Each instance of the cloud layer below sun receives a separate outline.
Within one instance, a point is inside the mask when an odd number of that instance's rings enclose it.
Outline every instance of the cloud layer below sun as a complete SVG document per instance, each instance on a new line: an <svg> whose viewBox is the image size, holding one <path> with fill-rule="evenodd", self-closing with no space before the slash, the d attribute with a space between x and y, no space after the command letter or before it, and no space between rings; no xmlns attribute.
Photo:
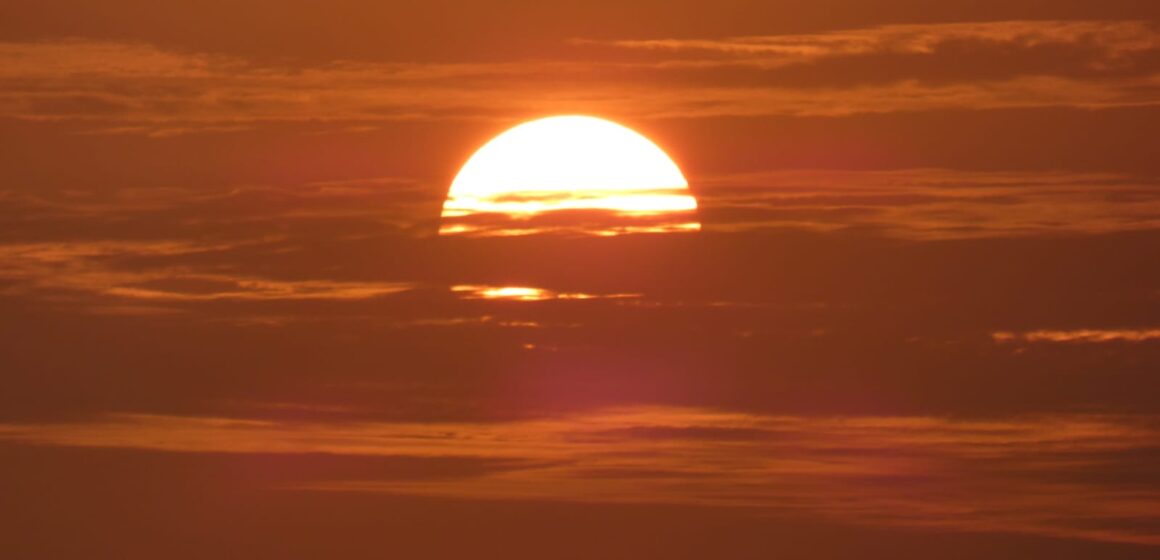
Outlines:
<svg viewBox="0 0 1160 560"><path fill-rule="evenodd" d="M1148 464L1136 456L1151 451L1158 437L1156 418L1077 415L1060 415L1009 420L955 420L927 417L816 417L768 416L687 408L637 407L510 423L318 423L144 415L116 415L83 424L0 424L0 440L59 446L105 447L191 453L272 454L312 454L462 459L492 462L474 475L409 479L299 480L282 490L402 493L491 500L560 500L605 503L662 503L750 508L754 513L802 513L848 523L970 531L999 531L1157 545L1153 514L1160 505L1160 496L1153 487L1133 481Z"/></svg>

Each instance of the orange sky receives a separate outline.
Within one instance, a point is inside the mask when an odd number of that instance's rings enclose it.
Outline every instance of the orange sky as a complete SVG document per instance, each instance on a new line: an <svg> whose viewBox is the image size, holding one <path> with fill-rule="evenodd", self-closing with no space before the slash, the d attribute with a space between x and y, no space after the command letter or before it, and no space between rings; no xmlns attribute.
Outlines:
<svg viewBox="0 0 1160 560"><path fill-rule="evenodd" d="M0 540L15 558L203 558L229 549L249 557L722 558L1152 558L1160 544L1160 408L1160 31L1160 6L1134 0L879 1L559 2L189 2L12 0L0 7L0 497ZM476 148L518 123L553 114L593 114L630 126L665 148L689 182L702 232L600 238L547 234L510 238L439 237L440 209L453 177ZM553 225L582 230L595 216L578 211Z"/></svg>

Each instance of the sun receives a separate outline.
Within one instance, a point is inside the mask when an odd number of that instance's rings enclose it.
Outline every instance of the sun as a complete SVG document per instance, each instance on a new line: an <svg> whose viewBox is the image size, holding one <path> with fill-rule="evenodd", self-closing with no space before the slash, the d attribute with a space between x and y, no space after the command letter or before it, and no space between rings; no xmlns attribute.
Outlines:
<svg viewBox="0 0 1160 560"><path fill-rule="evenodd" d="M523 123L500 134L475 152L455 177L443 207L440 234L514 235L563 231L599 235L651 232L697 231L701 228L696 216L697 204L680 169L664 151L646 137L622 125L596 117L571 115L548 117Z"/></svg>

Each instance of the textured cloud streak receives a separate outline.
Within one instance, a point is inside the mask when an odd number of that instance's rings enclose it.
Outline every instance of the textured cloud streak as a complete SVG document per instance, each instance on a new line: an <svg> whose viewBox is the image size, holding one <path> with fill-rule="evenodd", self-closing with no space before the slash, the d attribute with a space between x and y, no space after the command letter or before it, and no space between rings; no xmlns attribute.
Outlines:
<svg viewBox="0 0 1160 560"><path fill-rule="evenodd" d="M992 334L993 339L1001 343L1014 342L1040 342L1075 343L1132 342L1141 342L1155 340L1160 340L1160 329L1081 329L1077 330L1038 330L1026 332L999 331Z"/></svg>
<svg viewBox="0 0 1160 560"><path fill-rule="evenodd" d="M143 415L115 415L88 423L7 425L0 427L0 439L53 446L111 447L198 453L319 453L356 456L451 457L512 461L513 467L462 478L395 481L367 480L322 480L304 484L307 490L382 492L499 500L518 499L739 506L770 512L803 512L848 522L973 531L1003 531L1160 545L1154 525L1160 497L1148 481L1133 482L1132 473L1148 473L1158 434L1154 417L1059 415L1016 419L954 420L931 417L824 417L770 416L687 408L639 407L585 413L568 417L505 423L289 423L277 421Z"/></svg>
<svg viewBox="0 0 1160 560"><path fill-rule="evenodd" d="M882 171L790 170L694 178L693 183L700 189L706 230L737 231L784 227L825 231L853 227L866 227L886 231L895 236L924 239L1031 235L1055 233L1104 233L1160 227L1160 195L1149 180L1114 174L1051 172L970 172L945 169L913 169Z"/></svg>
<svg viewBox="0 0 1160 560"><path fill-rule="evenodd" d="M1023 171L966 171L950 169L903 169L884 171L851 171L808 169L693 176L690 180L701 206L697 216L707 230L741 231L788 227L822 231L853 227L870 227L908 238L943 238L1076 233L1091 234L1160 228L1160 194L1154 179L1127 174ZM235 243L270 241L271 228L263 228L256 237L254 223L276 219L281 224L323 224L344 235L357 226L370 230L435 234L444 184L371 184L270 188L244 187L196 191L179 189L119 189L105 195L66 193L32 195L0 191L0 225L10 226L6 236L13 247L0 250L0 259L56 253L59 259L150 252L144 247L87 241L66 253L62 244L20 247L77 232L89 236L101 231L118 238L130 234L156 248L185 242L185 252L219 250ZM599 213L578 211L570 217L575 226L595 225L608 218ZM490 226L511 224L510 218L481 215L472 219ZM529 219L518 224L525 228L541 225ZM99 254L82 254L100 247Z"/></svg>
<svg viewBox="0 0 1160 560"><path fill-rule="evenodd" d="M928 54L951 42L975 41L1029 48L1047 45L1088 45L1110 59L1160 48L1160 34L1154 25L1140 21L1000 21L994 22L894 25L812 34L742 37L717 40L693 39L628 40L600 42L594 41L578 41L582 44L604 44L631 49L722 53L736 56L771 55L767 62L796 63L810 62L821 58L879 53L905 53Z"/></svg>
<svg viewBox="0 0 1160 560"><path fill-rule="evenodd" d="M903 25L815 34L697 40L671 39L573 43L586 57L486 63L390 63L338 61L323 65L265 65L242 58L215 54L170 52L150 45L85 41L0 43L0 116L43 121L77 121L102 131L166 135L195 131L228 131L276 122L358 124L417 119L491 119L533 114L582 112L643 117L790 116L839 116L865 113L1047 107L1105 108L1156 104L1160 100L1158 70L1148 57L1160 47L1160 32L1144 22L1015 22ZM1025 68L1014 68L1005 75L975 76L967 72L951 79L930 80L928 65L913 58L946 61L938 67L953 67L957 54L943 51L963 43L1010 50L995 55L995 65L1042 48L1063 48L1080 53L1074 67L1044 67L1032 57ZM812 64L824 60L852 60L872 55L902 58L884 66L883 78L819 85L793 78L764 75L769 69ZM732 72L728 78L704 70L715 68Z"/></svg>
<svg viewBox="0 0 1160 560"><path fill-rule="evenodd" d="M255 277L244 274L200 271L185 268L159 267L155 269L118 269L101 262L110 258L195 255L236 249L246 244L201 244L177 241L147 242L39 243L0 246L0 263L7 265L0 278L15 284L6 291L10 294L31 291L62 292L95 296L106 303L121 301L150 302L200 302L226 300L238 301L357 300L402 292L413 288L412 284L401 282L359 282L316 279L280 279Z"/></svg>

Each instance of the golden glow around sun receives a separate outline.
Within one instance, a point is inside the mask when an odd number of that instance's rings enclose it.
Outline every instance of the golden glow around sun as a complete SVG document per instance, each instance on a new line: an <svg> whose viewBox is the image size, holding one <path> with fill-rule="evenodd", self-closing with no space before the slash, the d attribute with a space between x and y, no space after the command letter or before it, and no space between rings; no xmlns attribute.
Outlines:
<svg viewBox="0 0 1160 560"><path fill-rule="evenodd" d="M502 133L475 152L455 177L443 208L441 234L515 235L551 231L569 231L600 235L643 232L694 231L700 228L696 215L696 203L679 168L659 147L637 132L607 120L585 116L555 116L527 122Z"/></svg>

